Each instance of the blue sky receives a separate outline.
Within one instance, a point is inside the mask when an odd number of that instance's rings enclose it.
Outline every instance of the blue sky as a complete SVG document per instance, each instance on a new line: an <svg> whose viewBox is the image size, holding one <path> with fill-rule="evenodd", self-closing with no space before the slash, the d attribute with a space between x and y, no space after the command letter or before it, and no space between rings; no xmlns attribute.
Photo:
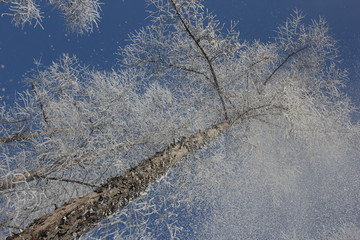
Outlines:
<svg viewBox="0 0 360 240"><path fill-rule="evenodd" d="M64 21L58 13L48 6L41 7L44 14L43 28L27 26L22 29L14 27L10 22L10 17L6 16L0 17L0 95L10 100L15 96L15 92L26 88L22 78L34 67L34 59L39 60L46 65L57 59L63 53L76 54L81 62L99 69L108 70L116 66L116 52L119 46L126 44L127 35L132 31L138 29L146 24L145 0L117 0L115 1L106 1L102 8L102 19L98 29L89 35L81 36L74 34L68 34L65 29ZM342 66L350 71L350 79L346 90L358 107L360 104L359 94L360 90L360 13L360 0L354 0L224 0L206 0L205 5L216 14L221 22L229 24L231 20L239 21L238 28L243 40L259 39L263 41L270 41L275 35L276 27L280 24L296 9L302 10L306 16L307 21L321 16L327 19L333 36L339 41L339 47L343 61ZM0 7L1 14L7 10L3 3Z"/></svg>

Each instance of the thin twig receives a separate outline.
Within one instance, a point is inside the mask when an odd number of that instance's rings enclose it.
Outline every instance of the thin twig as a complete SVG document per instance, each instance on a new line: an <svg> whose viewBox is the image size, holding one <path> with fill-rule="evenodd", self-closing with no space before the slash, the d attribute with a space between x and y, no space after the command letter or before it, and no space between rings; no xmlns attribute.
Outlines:
<svg viewBox="0 0 360 240"><path fill-rule="evenodd" d="M40 107L40 108L42 112L43 119L47 126L49 127L48 117L45 111L45 108L43 103L38 93L34 83L32 81L31 86L33 91L39 103Z"/></svg>
<svg viewBox="0 0 360 240"><path fill-rule="evenodd" d="M9 225L1 223L0 222L0 227L3 227L15 229L22 231L24 230L24 228L16 227L18 226ZM0 1L1 3L1 0Z"/></svg>
<svg viewBox="0 0 360 240"><path fill-rule="evenodd" d="M67 182L71 183L75 183L87 186L96 188L100 186L92 184L87 183L77 180L68 179L55 177L45 177L45 179L59 181Z"/></svg>
<svg viewBox="0 0 360 240"><path fill-rule="evenodd" d="M19 119L21 120L6 121L1 121L0 124L11 124L22 123L23 122L35 120L36 119Z"/></svg>
<svg viewBox="0 0 360 240"><path fill-rule="evenodd" d="M308 48L310 46L305 46L289 54L281 63L266 79L263 84L264 86L269 82L272 77L286 62L292 57L302 51Z"/></svg>
<svg viewBox="0 0 360 240"><path fill-rule="evenodd" d="M50 131L46 131L33 133L27 133L0 138L0 144L13 142L26 140L28 139L40 137L48 136L59 133L61 133L71 130L68 128L64 128L62 129L58 129Z"/></svg>
<svg viewBox="0 0 360 240"><path fill-rule="evenodd" d="M194 69L184 67L175 65L176 64L168 63L167 63L163 61L158 62L154 60L150 60L146 59L147 60L142 59L140 60L145 62L152 63L160 63L160 64L165 66L174 68L184 71L198 74L203 76L207 79L209 79L209 78L205 73L198 71Z"/></svg>

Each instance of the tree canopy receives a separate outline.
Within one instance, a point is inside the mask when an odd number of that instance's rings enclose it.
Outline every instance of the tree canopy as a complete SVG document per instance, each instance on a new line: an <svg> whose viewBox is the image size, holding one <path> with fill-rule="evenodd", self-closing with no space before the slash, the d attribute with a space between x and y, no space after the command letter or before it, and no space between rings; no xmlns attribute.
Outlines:
<svg viewBox="0 0 360 240"><path fill-rule="evenodd" d="M0 144L1 152L0 173L0 236L12 239L76 239L225 239L355 239L359 234L359 139L359 124L351 121L352 103L341 90L347 77L346 72L338 67L339 56L335 40L331 37L325 20L321 18L305 26L301 12L295 11L277 30L277 36L272 42L242 41L234 25L226 29L204 6L202 1L186 0L148 0L151 24L129 35L130 43L118 52L120 67L110 72L98 71L81 63L76 57L65 54L48 67L38 66L32 75L27 78L30 89L21 93L11 107L4 104L0 106ZM94 25L98 17L83 20ZM58 6L65 6L62 1L50 1ZM98 7L97 1L78 1L94 3Z"/></svg>

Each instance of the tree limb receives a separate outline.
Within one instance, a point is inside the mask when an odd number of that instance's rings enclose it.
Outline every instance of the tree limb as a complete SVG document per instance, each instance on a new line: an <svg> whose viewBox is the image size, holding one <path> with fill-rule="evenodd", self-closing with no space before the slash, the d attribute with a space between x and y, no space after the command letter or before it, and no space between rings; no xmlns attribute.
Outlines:
<svg viewBox="0 0 360 240"><path fill-rule="evenodd" d="M138 141L140 142L120 143L112 148L103 151L93 152L84 155L70 160L66 158L60 159L48 166L46 166L27 172L19 173L12 177L8 177L4 179L0 180L0 192L10 189L14 188L17 183L24 183L24 182L28 183L38 178L47 178L51 180L58 180L67 181L60 178L50 177L47 176L54 172L60 167L64 164L67 164L67 167L79 164L84 162L91 158L114 151L121 148L130 146L131 145L143 144L147 141ZM74 179L70 181L75 181ZM85 184L84 182L80 184Z"/></svg>
<svg viewBox="0 0 360 240"><path fill-rule="evenodd" d="M47 126L48 127L49 127L49 123L47 114L46 113L44 105L39 95L35 85L33 81L31 84L31 87L37 100L38 100L42 114L43 118L44 121Z"/></svg>
<svg viewBox="0 0 360 240"><path fill-rule="evenodd" d="M0 144L8 143L17 141L21 141L33 138L48 136L59 133L61 133L71 130L68 128L62 128L64 129L59 129L48 131L39 132L33 133L27 133L0 138Z"/></svg>
<svg viewBox="0 0 360 240"><path fill-rule="evenodd" d="M286 62L292 57L302 51L308 48L310 46L305 46L295 51L290 53L280 64L266 79L263 84L264 86L269 82L272 77Z"/></svg>
<svg viewBox="0 0 360 240"><path fill-rule="evenodd" d="M167 67L174 68L187 72L195 73L203 76L207 79L209 80L209 77L204 73L197 70L180 66L170 63L169 63L162 61L158 62L153 60L143 59L141 59L141 61L149 63L158 63L162 65Z"/></svg>
<svg viewBox="0 0 360 240"><path fill-rule="evenodd" d="M136 166L127 170L121 175L110 178L105 184L84 196L73 200L56 209L56 210L37 219L20 233L8 237L7 240L33 239L59 239L63 240L74 239L90 229L92 225L97 223L125 207L129 202L138 197L153 183L162 176L166 174L168 170L172 168L192 152L197 150L207 143L213 140L229 129L234 125L256 116L258 111L264 108L267 110L271 105L263 105L257 107L251 108L234 118L228 119L207 129L183 138L177 142L172 144L165 149L146 159Z"/></svg>
<svg viewBox="0 0 360 240"><path fill-rule="evenodd" d="M171 145L166 149L143 161L135 167L127 170L124 174L109 179L105 184L83 197L75 199L56 209L55 211L37 219L22 232L7 238L8 240L23 239L60 239L64 240L71 239L78 237L96 223L126 206L132 200L140 196L149 186L182 160L186 156L193 151L198 149L206 143L212 140L228 129L234 122L242 119L245 115L234 119L225 121L205 130L182 139L176 143Z"/></svg>
<svg viewBox="0 0 360 240"><path fill-rule="evenodd" d="M225 119L228 119L228 115L224 98L223 97L223 93L220 87L215 70L211 61L209 57L202 46L200 45L199 41L195 37L183 18L182 14L180 13L178 8L177 8L175 3L174 0L169 0L175 11L177 16L179 19L185 30L198 48L201 52L207 63L209 67L211 74L213 78L215 89L219 97L223 110Z"/></svg>
<svg viewBox="0 0 360 240"><path fill-rule="evenodd" d="M67 182L70 183L74 183L87 186L95 188L100 187L97 185L91 184L81 181L77 180L69 179L58 177L45 177L45 179L57 181Z"/></svg>

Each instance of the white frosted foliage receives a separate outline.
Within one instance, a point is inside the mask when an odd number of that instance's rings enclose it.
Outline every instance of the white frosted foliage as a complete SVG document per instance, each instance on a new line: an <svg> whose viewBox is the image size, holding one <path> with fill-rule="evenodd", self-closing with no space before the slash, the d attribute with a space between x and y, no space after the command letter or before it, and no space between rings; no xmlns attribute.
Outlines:
<svg viewBox="0 0 360 240"><path fill-rule="evenodd" d="M100 14L101 9L100 7L101 3L97 0L48 0L44 1L40 0L0 0L0 4L5 4L9 6L9 12L1 14L6 16L10 16L14 25L23 27L28 24L35 27L38 25L43 28L41 24L44 14L41 10L41 6L44 4L52 4L62 12L67 23L67 27L70 32L74 32L80 34L90 33L97 27L101 17Z"/></svg>
<svg viewBox="0 0 360 240"><path fill-rule="evenodd" d="M150 0L150 25L130 35L130 43L118 51L121 67L108 72L95 70L80 63L77 58L65 54L47 67L38 66L37 71L27 79L32 88L20 94L13 106L1 105L0 110L0 181L0 216L1 238L15 231L20 232L37 217L53 211L66 202L92 192L112 177L118 176L155 155L165 154L164 149L176 154L175 147L184 147L191 152L156 181L136 199L126 202L127 206L112 216L105 212L98 213L92 208L85 212L90 216L101 215L104 220L83 227L92 230L82 236L83 239L272 239L294 240L321 239L356 239L359 233L360 193L359 145L360 131L359 124L351 121L352 104L342 91L347 72L337 68L338 56L335 42L329 35L327 26L323 18L304 26L301 13L296 12L279 28L277 37L272 43L242 42L233 25L228 31L207 11L200 1L184 0ZM209 128L207 141L197 149L191 149L188 137L203 133ZM221 123L232 125L221 133ZM64 11L72 5L59 5ZM116 190L106 183L110 192Z"/></svg>

